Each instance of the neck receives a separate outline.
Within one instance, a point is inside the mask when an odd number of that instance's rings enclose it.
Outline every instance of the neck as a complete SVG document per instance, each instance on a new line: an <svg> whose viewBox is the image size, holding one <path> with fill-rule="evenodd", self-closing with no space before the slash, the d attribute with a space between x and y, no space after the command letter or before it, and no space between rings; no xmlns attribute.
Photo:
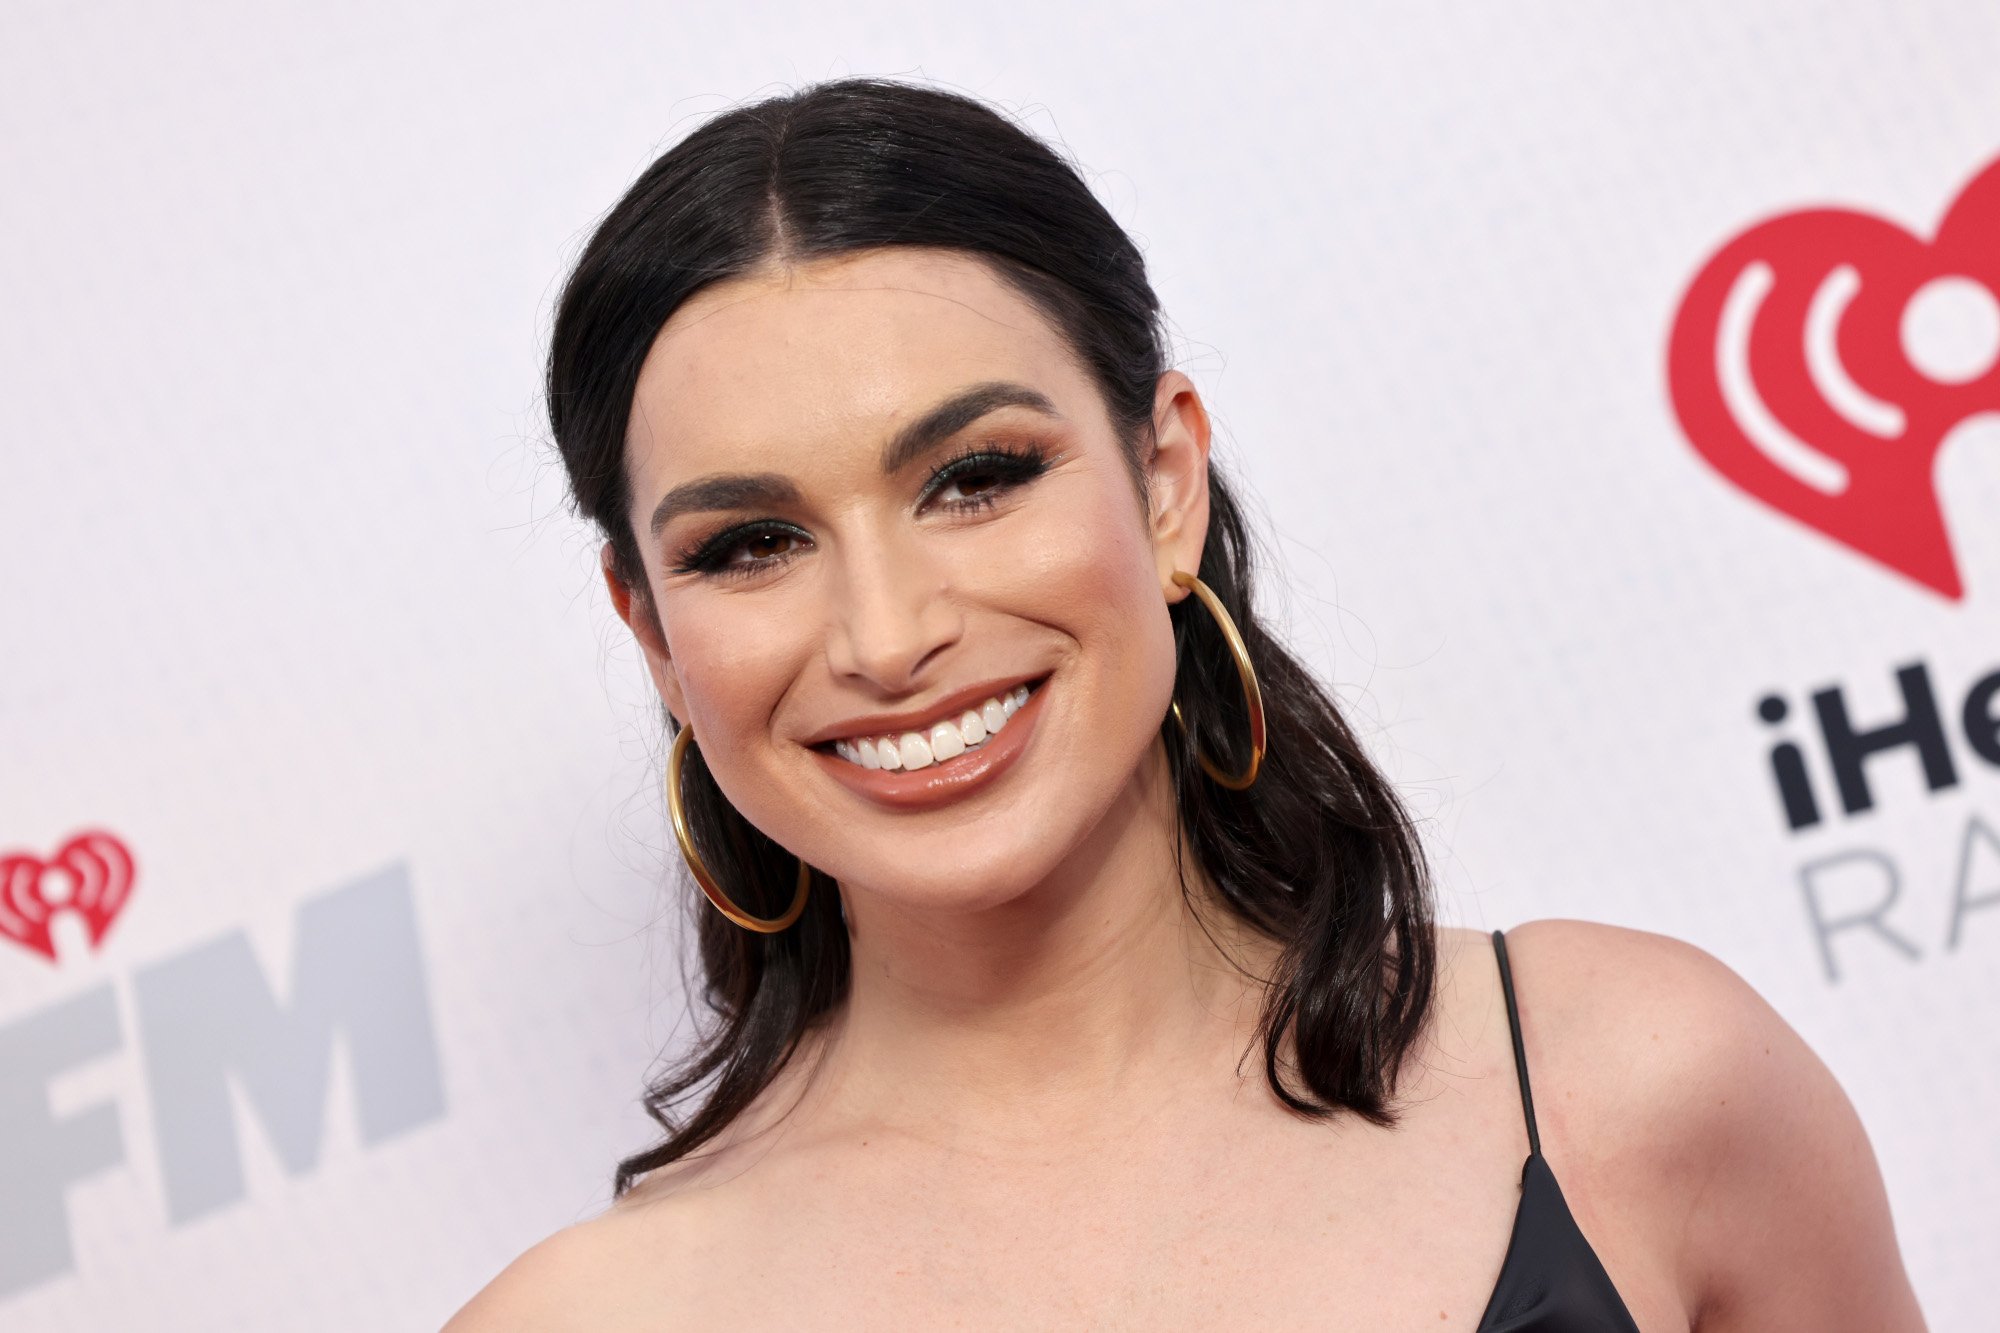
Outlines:
<svg viewBox="0 0 2000 1333"><path fill-rule="evenodd" d="M1224 1058L1233 1066L1254 1033L1263 988L1238 967L1263 972L1270 951L1235 924L1182 839L1163 749L1157 746L1105 818L1049 879L995 907L953 914L912 912L857 894L848 899L853 964L850 996L826 1050L829 1095L849 1111L875 1121L920 1117L928 1134L960 1128L985 1140L1031 1137L1102 1120L1104 1107L1157 1086L1188 1086L1188 1071ZM1187 893L1174 859L1181 846Z"/></svg>

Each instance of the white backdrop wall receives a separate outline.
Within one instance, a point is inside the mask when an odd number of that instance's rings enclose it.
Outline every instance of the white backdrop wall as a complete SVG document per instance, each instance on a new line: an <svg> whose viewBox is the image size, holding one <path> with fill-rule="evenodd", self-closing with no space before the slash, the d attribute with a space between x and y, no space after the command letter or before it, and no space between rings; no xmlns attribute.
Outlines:
<svg viewBox="0 0 2000 1333"><path fill-rule="evenodd" d="M635 1100L648 1065L685 1034L656 706L595 578L594 541L567 515L536 392L554 286L595 218L663 146L732 101L844 73L924 76L996 100L1069 148L1143 246L1233 466L1259 495L1286 585L1272 603L1424 817L1449 920L1487 928L1558 914L1658 930L1700 943L1753 981L1838 1073L1875 1138L1913 1278L1935 1328L1979 1329L2000 1239L2000 762L1990 738L2000 627L2000 374L1945 388L1906 369L1987 356L2000 221L1923 250L1953 199L2000 151L2000 17L1990 3L1340 6L808 4L177 6L15 0L0 15L0 450L0 905L0 1327L42 1330L433 1327L522 1247L605 1204L613 1161L649 1137ZM1849 460L1876 532L1915 532L1923 508L1881 501L1880 456L1921 493L1927 457L1962 591L1954 596L1744 488L1699 453L1669 399L1666 347L1677 309L1709 257L1764 218L1826 204L1877 215L1913 233L1902 258L1831 249L1863 283L1833 350L1909 429L1866 450L1805 408L1787 422L1806 449ZM1837 705L1859 733L1903 717L1913 679L1934 691L1938 732L1856 759L1868 806L1843 808L1822 709ZM1799 405L1801 323L1758 323L1729 405L1741 425L1744 375L1780 417ZM1792 741L1821 818L1793 829L1768 751ZM1912 333L1897 321L1916 282L1972 277L1930 303ZM1695 329L1692 367L1723 365L1728 335ZM1801 288L1777 252L1771 311Z"/></svg>

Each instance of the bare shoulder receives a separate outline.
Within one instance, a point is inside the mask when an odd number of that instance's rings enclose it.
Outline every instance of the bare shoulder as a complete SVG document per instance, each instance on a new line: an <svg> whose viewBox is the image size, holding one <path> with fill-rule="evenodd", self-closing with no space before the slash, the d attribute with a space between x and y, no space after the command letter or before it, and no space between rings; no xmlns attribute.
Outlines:
<svg viewBox="0 0 2000 1333"><path fill-rule="evenodd" d="M1704 949L1662 934L1574 920L1549 918L1507 930L1507 951L1545 1145L1553 1138L1569 1159L1553 1162L1560 1177L1572 1166L1604 1194L1623 1190L1646 1204L1645 1231L1671 1259L1699 1330L1860 1327L1896 1331L1924 1327L1901 1261L1878 1163L1853 1106L1826 1065L1748 982Z"/></svg>
<svg viewBox="0 0 2000 1333"><path fill-rule="evenodd" d="M748 1107L694 1152L644 1174L600 1215L555 1233L516 1258L446 1325L446 1333L520 1333L575 1329L598 1333L723 1325L732 1279L750 1253L742 1242L759 1234L787 1178L779 1145L788 1118L810 1085L813 1060L804 1055L785 1065ZM816 1050L813 1038L800 1049Z"/></svg>
<svg viewBox="0 0 2000 1333"><path fill-rule="evenodd" d="M584 1326L591 1316L578 1305L588 1306L600 1291L608 1260L589 1222L560 1231L525 1251L473 1297L444 1327L444 1333L510 1333Z"/></svg>
<svg viewBox="0 0 2000 1333"><path fill-rule="evenodd" d="M1613 1048L1657 1068L1677 1054L1707 1053L1703 1065L1719 1074L1738 1072L1717 1068L1717 1061L1745 1059L1758 1043L1749 1038L1776 1035L1761 1029L1784 1024L1752 987L1725 964L1698 946L1659 933L1573 919L1544 919L1523 923L1505 931L1506 949L1524 1024L1563 1034L1565 1045L1601 1056Z"/></svg>
<svg viewBox="0 0 2000 1333"><path fill-rule="evenodd" d="M1608 1143L1629 1132L1634 1147L1673 1153L1695 1148L1705 1161L1719 1145L1762 1134L1767 1113L1810 1117L1824 1130L1847 1113L1845 1096L1819 1059L1763 997L1734 970L1700 947L1663 934L1579 920L1549 919L1526 922L1506 931L1506 948L1531 1070L1548 1070L1549 1114L1561 1119L1566 1103L1585 1100L1598 1116L1586 1138Z"/></svg>
<svg viewBox="0 0 2000 1333"><path fill-rule="evenodd" d="M661 1327L691 1319L699 1310L701 1294L698 1254L705 1232L704 1217L715 1200L701 1185L702 1171L667 1169L648 1176L598 1217L567 1227L526 1250L472 1298L445 1327L444 1333L544 1333L568 1329L604 1331Z"/></svg>

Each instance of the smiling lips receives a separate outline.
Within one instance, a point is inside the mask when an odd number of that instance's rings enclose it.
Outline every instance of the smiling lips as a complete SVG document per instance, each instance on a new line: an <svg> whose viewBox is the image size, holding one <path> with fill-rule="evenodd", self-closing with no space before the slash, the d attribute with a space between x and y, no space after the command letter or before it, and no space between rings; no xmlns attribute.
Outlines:
<svg viewBox="0 0 2000 1333"><path fill-rule="evenodd" d="M840 757L867 770L914 771L951 760L985 743L990 736L997 736L1032 693L1026 684L992 697L954 719L940 720L927 730L834 742L834 751Z"/></svg>
<svg viewBox="0 0 2000 1333"><path fill-rule="evenodd" d="M956 801L987 785L1008 769L1028 744L1046 692L1046 681L1007 688L921 729L839 739L811 748L830 775L851 791L875 803L902 810L921 809Z"/></svg>

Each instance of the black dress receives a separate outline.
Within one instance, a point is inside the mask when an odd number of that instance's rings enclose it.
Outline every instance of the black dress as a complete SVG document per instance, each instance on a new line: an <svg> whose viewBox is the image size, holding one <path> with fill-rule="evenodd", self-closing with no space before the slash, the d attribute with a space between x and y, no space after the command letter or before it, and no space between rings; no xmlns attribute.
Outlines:
<svg viewBox="0 0 2000 1333"><path fill-rule="evenodd" d="M1530 1147L1521 1179L1522 1193L1499 1278L1477 1328L1481 1333L1638 1333L1637 1326L1596 1254L1574 1220L1550 1166L1541 1155L1524 1050L1503 931L1491 932L1505 998Z"/></svg>

